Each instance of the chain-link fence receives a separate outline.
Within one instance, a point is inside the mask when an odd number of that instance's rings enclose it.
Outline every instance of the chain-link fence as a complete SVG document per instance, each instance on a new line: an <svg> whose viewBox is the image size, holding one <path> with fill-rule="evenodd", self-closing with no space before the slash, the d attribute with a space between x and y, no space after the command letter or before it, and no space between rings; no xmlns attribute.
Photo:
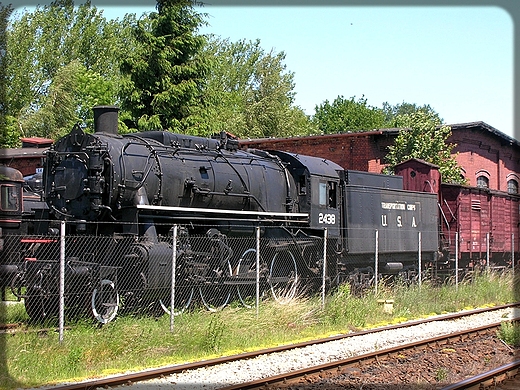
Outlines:
<svg viewBox="0 0 520 390"><path fill-rule="evenodd" d="M216 311L233 302L257 310L263 298L269 296L282 305L303 294L320 294L324 304L326 295L334 286L349 283L352 294L362 295L367 289L376 288L382 278L397 278L410 283L421 283L425 279L440 281L452 280L457 283L460 274L475 262L459 251L449 254L439 252L436 232L416 232L400 237L394 242L397 233L378 230L343 231L340 235L331 237L325 229L320 236L310 235L297 227L283 226L232 226L227 224L211 227L193 224L158 227L159 234L136 235L66 234L67 227L64 221L54 235L9 235L4 237L0 275L2 299L23 300L27 314L34 321L59 319L61 325L79 317L92 317L101 323L107 323L119 315L134 313L157 316L166 313L171 314L171 327L175 315L196 306ZM488 238L486 245L489 249L483 254L486 267L495 266L493 249ZM509 259L508 264L514 266L515 250L512 235L510 254L499 253L500 257Z"/></svg>

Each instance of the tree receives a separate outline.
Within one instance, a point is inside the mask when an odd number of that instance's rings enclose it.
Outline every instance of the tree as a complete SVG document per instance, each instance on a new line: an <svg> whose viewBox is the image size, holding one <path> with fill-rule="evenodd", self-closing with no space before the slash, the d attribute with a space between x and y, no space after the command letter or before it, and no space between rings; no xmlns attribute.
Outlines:
<svg viewBox="0 0 520 390"><path fill-rule="evenodd" d="M386 157L388 163L388 167L385 173L392 173L396 165L411 158L417 158L438 165L441 173L442 181L446 183L454 183L465 184L465 180L454 156L451 154L454 144L447 144L447 140L451 135L451 127L441 125L439 118L433 114L420 110L407 115L398 115L395 119L396 127L402 128L392 145L388 147L389 151Z"/></svg>
<svg viewBox="0 0 520 390"><path fill-rule="evenodd" d="M56 139L68 133L76 123L84 123L92 127L93 121L91 108L98 105L108 105L113 104L116 94L114 85L92 70L87 70L85 66L75 59L58 70L49 86L48 91L37 110L26 110L18 119L19 127L24 130L23 136L38 136L42 134L52 139Z"/></svg>
<svg viewBox="0 0 520 390"><path fill-rule="evenodd" d="M136 19L130 16L122 21L113 21L107 22L100 12L88 2L75 8L72 0L56 0L49 5L36 7L34 12L15 16L7 32L8 77L6 98L7 108L6 114L11 143L20 137L29 135L48 136L59 133L61 130L49 127L53 121L49 118L61 116L59 104L50 104L49 95L52 89L55 93L61 88L55 84L62 82L54 80L59 73L64 77L64 72L71 78L70 70L75 70L79 72L72 78L95 77L110 85L111 96L100 96L98 100L112 104L116 104L119 81L119 64L125 52L131 50L133 45L128 33L129 22ZM82 91L74 91L74 110L78 115L78 120L85 122L90 118L92 100L81 101ZM45 112L38 113L43 107ZM47 126L39 127L46 122ZM72 90L72 84L67 87Z"/></svg>
<svg viewBox="0 0 520 390"><path fill-rule="evenodd" d="M8 133L7 120L7 107L6 103L7 95L8 68L7 59L7 46L6 33L9 16L12 14L12 9L11 5L5 6L0 3L0 140L1 138L0 147L7 146L7 147L14 146L9 141L10 137Z"/></svg>
<svg viewBox="0 0 520 390"><path fill-rule="evenodd" d="M121 70L127 76L122 87L122 108L129 111L140 128L147 129L160 127L165 129L182 132L195 125L195 111L202 103L202 88L207 70L207 65L200 53L204 43L204 37L195 33L203 22L203 16L195 11L190 0L158 0L157 5L157 12L153 12L139 20L134 27L135 39L139 43L122 63Z"/></svg>
<svg viewBox="0 0 520 390"><path fill-rule="evenodd" d="M398 127L396 124L396 120L399 116L404 115L410 115L416 112L423 112L426 114L431 115L434 119L439 121L441 123L445 122L442 119L429 104L424 104L422 107L414 103L407 103L403 101L403 103L392 106L388 102L384 102L382 110L385 116L386 127Z"/></svg>
<svg viewBox="0 0 520 390"><path fill-rule="evenodd" d="M330 134L349 131L365 131L385 127L384 114L382 110L368 105L364 96L355 101L355 96L346 100L343 96L339 96L331 103L327 100L320 105L315 107L315 113L312 119L320 132L324 134Z"/></svg>
<svg viewBox="0 0 520 390"><path fill-rule="evenodd" d="M228 131L240 137L279 137L311 133L312 125L303 111L294 105L294 75L286 69L284 52L277 53L273 50L266 52L261 46L260 40L231 42L228 38L223 40L213 36L209 38L204 51L211 64L211 71L208 75L204 92L206 107L202 114L202 125L206 133Z"/></svg>
<svg viewBox="0 0 520 390"><path fill-rule="evenodd" d="M76 76L78 63L73 63L59 69L48 89L47 93L41 102L37 110L31 109L24 112L19 119L20 128L24 129L23 135L27 137L45 134L45 136L53 139L64 133L64 129L69 131L78 120L76 113L76 104L74 98L74 91L77 86L77 80Z"/></svg>

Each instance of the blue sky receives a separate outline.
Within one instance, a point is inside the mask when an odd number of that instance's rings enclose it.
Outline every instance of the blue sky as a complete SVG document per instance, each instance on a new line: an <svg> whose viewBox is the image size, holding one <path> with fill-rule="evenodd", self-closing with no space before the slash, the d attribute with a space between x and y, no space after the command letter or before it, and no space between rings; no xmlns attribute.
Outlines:
<svg viewBox="0 0 520 390"><path fill-rule="evenodd" d="M508 13L497 7L344 7L204 7L210 26L202 30L235 40L260 38L263 48L286 52L286 68L295 73L296 104L300 106L309 114L314 113L315 106L326 100L332 101L339 95L358 98L364 95L370 105L381 107L383 102L394 104L405 102L431 105L447 123L461 123L481 120L509 135L513 136L513 23Z"/></svg>
<svg viewBox="0 0 520 390"><path fill-rule="evenodd" d="M299 6L205 6L199 10L207 14L208 25L200 31L236 41L242 39L252 40L259 39L265 51L285 52L287 70L294 73L296 104L311 116L316 106L327 100L331 102L340 95L346 98L364 96L370 106L381 107L384 101L393 105L405 102L421 105L429 104L448 124L483 121L513 138L514 52L514 23L509 14L500 7L428 7L417 6L409 7ZM110 18L121 17L126 13L141 13L154 10L154 2L146 1L150 6L105 7L93 1Z"/></svg>

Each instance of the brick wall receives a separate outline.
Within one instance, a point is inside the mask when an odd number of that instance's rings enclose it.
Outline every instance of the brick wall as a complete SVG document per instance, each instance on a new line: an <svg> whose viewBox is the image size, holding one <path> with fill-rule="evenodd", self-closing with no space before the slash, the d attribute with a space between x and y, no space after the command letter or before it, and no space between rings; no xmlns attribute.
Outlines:
<svg viewBox="0 0 520 390"><path fill-rule="evenodd" d="M502 191L507 191L507 180L514 179L520 184L520 147L514 142L508 142L508 140L495 135L483 128L454 128L449 142L456 144L453 150L454 153L459 153L456 157L458 164L464 169L466 178L469 182L469 186L476 186L478 176L483 175L489 179L489 188L496 189Z"/></svg>
<svg viewBox="0 0 520 390"><path fill-rule="evenodd" d="M10 160L10 162L5 164L11 167L19 170L23 176L33 175L36 171L36 169L42 167L41 158L32 157L30 158L21 158Z"/></svg>
<svg viewBox="0 0 520 390"><path fill-rule="evenodd" d="M452 135L448 142L456 145L452 152L459 153L456 157L458 163L463 169L469 185L476 186L477 182L477 176L482 175L489 178L489 188L506 191L508 179L515 179L520 185L520 143L502 134L482 121L473 123L456 125L452 125ZM274 149L326 158L335 162L345 168L378 173L383 169L388 146L392 144L398 132L398 129L384 129L379 131L281 139L241 140L240 144L242 148Z"/></svg>
<svg viewBox="0 0 520 390"><path fill-rule="evenodd" d="M17 169L22 172L23 176L34 174L37 168L41 168L45 149L37 148L18 148L14 149L0 149L0 164L8 166Z"/></svg>
<svg viewBox="0 0 520 390"><path fill-rule="evenodd" d="M341 134L317 136L274 139L246 140L240 140L240 144L241 148L254 148L268 150L280 150L288 152L296 153L325 158L334 162L348 169L380 173L384 165L384 157L387 152L387 148L393 141L395 134L390 131L386 132L382 131L373 131L375 132Z"/></svg>

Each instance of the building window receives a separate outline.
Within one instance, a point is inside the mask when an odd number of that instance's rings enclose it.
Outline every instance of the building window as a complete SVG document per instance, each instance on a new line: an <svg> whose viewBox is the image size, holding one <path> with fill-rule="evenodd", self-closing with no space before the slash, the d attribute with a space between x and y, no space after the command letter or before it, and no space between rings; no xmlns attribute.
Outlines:
<svg viewBox="0 0 520 390"><path fill-rule="evenodd" d="M509 179L507 183L507 189L508 193L513 194L517 194L518 192L518 183L516 180L512 179Z"/></svg>
<svg viewBox="0 0 520 390"><path fill-rule="evenodd" d="M477 187L482 188L489 188L489 180L487 177L483 176L478 176L477 179Z"/></svg>

